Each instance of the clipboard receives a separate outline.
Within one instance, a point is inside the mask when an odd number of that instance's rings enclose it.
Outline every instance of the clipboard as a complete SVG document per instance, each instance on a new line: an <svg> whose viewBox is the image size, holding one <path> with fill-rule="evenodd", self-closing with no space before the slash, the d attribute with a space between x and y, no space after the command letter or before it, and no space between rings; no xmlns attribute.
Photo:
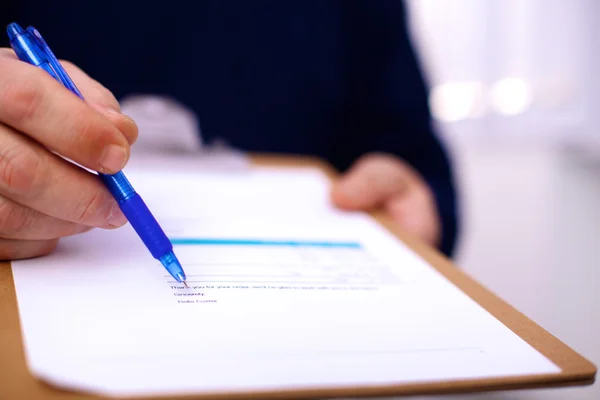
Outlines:
<svg viewBox="0 0 600 400"><path fill-rule="evenodd" d="M527 343L553 362L561 369L560 373L490 379L480 379L423 383L317 390L319 389L238 393L227 395L204 395L171 397L157 396L150 399L247 399L307 399L396 396L435 395L525 389L591 385L595 382L596 366L524 315L471 278L440 253L398 229L381 213L373 212L372 217L441 273L446 278ZM93 394L67 391L53 387L32 375L26 365L15 290L10 263L3 261L0 265L0 399L56 400L88 400L104 398ZM293 156L253 154L250 158L253 164L263 167L286 168L311 167L319 169L333 180L338 173L328 164L318 158Z"/></svg>

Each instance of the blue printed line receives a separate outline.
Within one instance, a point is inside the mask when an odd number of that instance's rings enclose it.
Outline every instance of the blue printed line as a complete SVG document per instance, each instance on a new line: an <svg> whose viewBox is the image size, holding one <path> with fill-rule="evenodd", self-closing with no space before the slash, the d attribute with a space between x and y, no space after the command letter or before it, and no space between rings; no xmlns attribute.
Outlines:
<svg viewBox="0 0 600 400"><path fill-rule="evenodd" d="M171 238L172 245L219 245L228 246L232 245L237 246L281 246L304 247L318 247L341 248L361 248L361 244L354 242L341 242L319 241L288 241L272 240L250 239L229 239L207 238Z"/></svg>

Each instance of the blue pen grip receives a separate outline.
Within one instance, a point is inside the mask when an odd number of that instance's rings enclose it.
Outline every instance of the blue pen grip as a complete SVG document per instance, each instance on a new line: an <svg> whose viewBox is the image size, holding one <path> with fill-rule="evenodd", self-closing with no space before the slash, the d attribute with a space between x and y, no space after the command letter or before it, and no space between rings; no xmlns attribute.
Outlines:
<svg viewBox="0 0 600 400"><path fill-rule="evenodd" d="M141 197L136 193L126 200L119 203L121 209L134 229L152 254L154 258L158 259L173 249L172 244L158 223L149 210Z"/></svg>
<svg viewBox="0 0 600 400"><path fill-rule="evenodd" d="M155 259L159 259L174 248L172 244L150 211L141 197L135 191L123 173L119 172L113 175L99 174L109 190L117 201L119 205L129 222L140 237Z"/></svg>

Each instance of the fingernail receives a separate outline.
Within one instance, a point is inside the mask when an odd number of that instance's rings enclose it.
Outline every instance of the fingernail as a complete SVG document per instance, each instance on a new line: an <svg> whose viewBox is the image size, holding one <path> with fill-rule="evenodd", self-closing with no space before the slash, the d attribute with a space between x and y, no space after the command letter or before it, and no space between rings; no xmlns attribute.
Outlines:
<svg viewBox="0 0 600 400"><path fill-rule="evenodd" d="M108 173L115 173L123 169L127 160L127 153L124 147L117 145L112 144L107 146L104 150L99 160L99 164L103 170L99 172Z"/></svg>
<svg viewBox="0 0 600 400"><path fill-rule="evenodd" d="M127 122L133 125L137 126L136 122L129 116L125 114L119 114L125 119L123 120L129 121Z"/></svg>
<svg viewBox="0 0 600 400"><path fill-rule="evenodd" d="M127 219L119 207L118 204L114 204L111 208L110 213L107 219L107 224L111 227L119 227L123 225L127 222Z"/></svg>
<svg viewBox="0 0 600 400"><path fill-rule="evenodd" d="M115 125L127 139L130 145L134 144L137 138L137 133L138 127L134 120L129 116L122 113L118 110L111 108L105 107L99 110L112 121Z"/></svg>
<svg viewBox="0 0 600 400"><path fill-rule="evenodd" d="M130 146L134 144L137 140L138 136L138 127L134 120L130 117L124 114L120 114L122 119L125 123L125 126L118 127L119 128L128 141Z"/></svg>

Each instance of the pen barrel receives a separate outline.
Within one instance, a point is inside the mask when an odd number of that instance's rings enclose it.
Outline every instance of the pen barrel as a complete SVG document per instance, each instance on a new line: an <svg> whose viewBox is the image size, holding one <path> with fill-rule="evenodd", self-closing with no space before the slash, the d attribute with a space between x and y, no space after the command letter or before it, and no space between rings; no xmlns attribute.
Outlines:
<svg viewBox="0 0 600 400"><path fill-rule="evenodd" d="M158 259L173 249L172 244L150 211L141 197L136 192L123 173L123 171L113 175L100 174L100 177L118 203L121 209L131 225L142 240L154 258Z"/></svg>
<svg viewBox="0 0 600 400"><path fill-rule="evenodd" d="M115 174L98 174L119 205L128 220L154 258L158 259L172 252L173 247L170 241L142 199L135 191L123 173L119 172ZM11 23L7 28L10 43L19 59L44 70L68 89L82 99L82 95L61 65L40 34L35 28L31 27L24 31L17 23Z"/></svg>
<svg viewBox="0 0 600 400"><path fill-rule="evenodd" d="M158 259L173 249L172 244L156 220L153 216L143 200L137 193L135 193L125 200L119 203L121 209L134 229L142 240L154 258Z"/></svg>

